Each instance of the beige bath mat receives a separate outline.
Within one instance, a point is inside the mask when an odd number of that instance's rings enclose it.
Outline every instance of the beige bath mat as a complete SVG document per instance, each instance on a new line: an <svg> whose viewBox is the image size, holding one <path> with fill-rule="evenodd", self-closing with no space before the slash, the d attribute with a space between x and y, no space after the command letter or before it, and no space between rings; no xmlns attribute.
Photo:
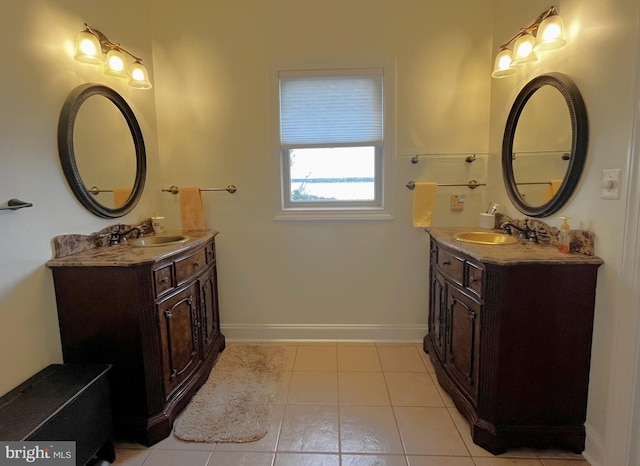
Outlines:
<svg viewBox="0 0 640 466"><path fill-rule="evenodd" d="M210 442L233 442L238 443L254 441L263 437L267 433L274 401L280 386L282 373L286 364L287 352L286 347L274 345L238 345L230 345L220 356L207 381L199 390L176 422L174 428L174 436L187 441Z"/></svg>

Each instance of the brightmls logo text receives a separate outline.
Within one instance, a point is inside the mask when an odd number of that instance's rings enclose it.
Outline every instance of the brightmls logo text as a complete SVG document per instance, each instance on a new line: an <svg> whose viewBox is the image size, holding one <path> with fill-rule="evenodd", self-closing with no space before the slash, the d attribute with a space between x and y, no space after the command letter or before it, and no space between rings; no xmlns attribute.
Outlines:
<svg viewBox="0 0 640 466"><path fill-rule="evenodd" d="M48 447L43 449L38 445L33 448L27 449L26 445L19 449L13 449L6 445L5 446L5 459L24 459L27 463L32 463L38 459L50 459L52 454L52 453Z"/></svg>
<svg viewBox="0 0 640 466"><path fill-rule="evenodd" d="M29 465L68 466L75 465L76 445L74 441L50 442L45 442L26 441L24 442L0 442L0 466L11 465Z"/></svg>

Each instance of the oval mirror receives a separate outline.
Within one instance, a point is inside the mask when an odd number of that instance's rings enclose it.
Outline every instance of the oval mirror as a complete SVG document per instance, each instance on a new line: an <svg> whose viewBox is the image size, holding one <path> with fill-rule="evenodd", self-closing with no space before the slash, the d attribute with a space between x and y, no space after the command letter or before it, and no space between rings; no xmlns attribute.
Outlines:
<svg viewBox="0 0 640 466"><path fill-rule="evenodd" d="M559 210L568 200L576 188L585 163L588 140L588 123L585 105L578 89L571 79L560 73L549 73L535 78L526 84L516 98L508 117L503 140L502 153L502 168L505 185L509 197L519 211L531 217L545 217Z"/></svg>
<svg viewBox="0 0 640 466"><path fill-rule="evenodd" d="M105 86L96 84L86 84L78 87L71 92L62 108L58 129L58 147L62 168L71 190L83 206L96 215L106 218L115 218L125 215L133 209L141 197L146 177L146 155L143 137L134 113L124 99L114 90Z"/></svg>

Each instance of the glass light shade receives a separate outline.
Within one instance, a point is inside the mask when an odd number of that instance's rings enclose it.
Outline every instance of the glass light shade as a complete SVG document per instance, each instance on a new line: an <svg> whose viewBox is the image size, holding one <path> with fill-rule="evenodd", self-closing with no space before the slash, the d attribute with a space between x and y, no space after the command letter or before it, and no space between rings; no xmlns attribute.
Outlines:
<svg viewBox="0 0 640 466"><path fill-rule="evenodd" d="M544 19L540 24L538 28L536 40L534 47L534 51L545 51L560 48L566 44L566 40L564 36L564 24L562 18L558 15L553 15Z"/></svg>
<svg viewBox="0 0 640 466"><path fill-rule="evenodd" d="M98 38L87 30L79 32L76 38L76 50L75 59L81 62L95 64L100 64L104 63L101 47Z"/></svg>
<svg viewBox="0 0 640 466"><path fill-rule="evenodd" d="M530 33L526 33L519 37L515 42L513 50L513 56L512 65L519 65L537 60L537 57L533 51L533 47L535 43L535 38Z"/></svg>
<svg viewBox="0 0 640 466"><path fill-rule="evenodd" d="M140 89L150 89L152 86L149 80L147 71L143 64L138 61L134 61L129 68L129 77L130 75L129 86Z"/></svg>
<svg viewBox="0 0 640 466"><path fill-rule="evenodd" d="M511 66L512 58L512 52L508 49L504 49L499 52L496 57L494 69L492 73L492 77L496 78L500 78L507 77L512 75L517 71Z"/></svg>
<svg viewBox="0 0 640 466"><path fill-rule="evenodd" d="M124 54L118 50L113 49L108 52L106 57L104 70L104 74L123 78L127 77Z"/></svg>

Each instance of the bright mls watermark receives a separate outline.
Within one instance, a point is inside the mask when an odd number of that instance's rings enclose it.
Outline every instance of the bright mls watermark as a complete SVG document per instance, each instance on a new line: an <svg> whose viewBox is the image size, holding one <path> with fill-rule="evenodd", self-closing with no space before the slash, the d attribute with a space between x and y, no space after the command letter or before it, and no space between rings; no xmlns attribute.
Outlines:
<svg viewBox="0 0 640 466"><path fill-rule="evenodd" d="M56 466L75 466L76 462L76 442L72 441L25 441L21 442L0 442L0 466L19 465L33 465L37 466L41 465Z"/></svg>

